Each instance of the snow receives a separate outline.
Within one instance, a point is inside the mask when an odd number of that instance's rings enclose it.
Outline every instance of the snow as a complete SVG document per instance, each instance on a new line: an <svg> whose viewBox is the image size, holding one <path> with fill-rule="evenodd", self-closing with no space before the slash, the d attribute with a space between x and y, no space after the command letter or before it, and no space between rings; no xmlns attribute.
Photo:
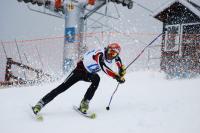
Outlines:
<svg viewBox="0 0 200 133"><path fill-rule="evenodd" d="M193 2L199 6L200 6L200 1L198 0L191 0L189 1Z"/></svg>
<svg viewBox="0 0 200 133"><path fill-rule="evenodd" d="M72 108L73 104L78 106L89 84L84 82L79 82L73 86L70 90L68 90L57 97L43 109L41 113L44 117L44 122L39 122L34 120L31 115L30 105L34 105L39 99L55 87L59 85L62 81L46 84L40 86L22 87L13 87L2 89L0 89L0 102L1 108L0 112L1 116L0 121L0 131L3 133L12 133L16 132L25 133L62 133L66 132L71 133L110 133L108 132L117 133L190 133L199 133L200 129L200 118L199 114L200 110L200 91L199 86L200 79L194 79L180 80L176 79L172 80L168 80L165 78L165 74L153 71L140 71L127 74L125 83L119 86L118 90L111 103L110 112L105 109L109 101L111 95L115 88L116 88L117 82L103 74L100 73L101 79L100 85L93 99L90 104L90 110L97 113L97 118L93 120L85 118L76 113Z"/></svg>

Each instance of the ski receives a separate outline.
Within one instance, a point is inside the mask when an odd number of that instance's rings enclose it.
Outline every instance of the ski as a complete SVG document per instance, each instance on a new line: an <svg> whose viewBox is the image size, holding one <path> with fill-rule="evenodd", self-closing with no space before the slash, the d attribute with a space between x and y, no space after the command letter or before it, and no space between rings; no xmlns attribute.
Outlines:
<svg viewBox="0 0 200 133"><path fill-rule="evenodd" d="M33 111L33 107L31 105L31 110L33 115L35 119L35 120L39 121L43 121L43 116L40 114L35 114Z"/></svg>
<svg viewBox="0 0 200 133"><path fill-rule="evenodd" d="M94 119L96 118L96 114L92 112L89 112L85 113L81 112L77 106L73 106L73 109L81 115L87 118Z"/></svg>

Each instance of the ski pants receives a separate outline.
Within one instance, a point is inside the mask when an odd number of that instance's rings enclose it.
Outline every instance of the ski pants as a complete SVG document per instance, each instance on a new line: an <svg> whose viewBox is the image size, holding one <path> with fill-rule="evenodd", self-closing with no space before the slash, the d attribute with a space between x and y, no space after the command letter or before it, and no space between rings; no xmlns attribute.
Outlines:
<svg viewBox="0 0 200 133"><path fill-rule="evenodd" d="M81 61L77 63L77 66L65 80L65 81L56 88L50 92L41 99L44 106L52 100L58 95L60 94L69 88L74 84L78 82L78 81L82 81L91 82L91 84L87 90L85 94L83 99L86 100L91 100L94 95L95 92L98 87L100 80L100 78L98 74L96 73L89 73L85 68L82 61Z"/></svg>

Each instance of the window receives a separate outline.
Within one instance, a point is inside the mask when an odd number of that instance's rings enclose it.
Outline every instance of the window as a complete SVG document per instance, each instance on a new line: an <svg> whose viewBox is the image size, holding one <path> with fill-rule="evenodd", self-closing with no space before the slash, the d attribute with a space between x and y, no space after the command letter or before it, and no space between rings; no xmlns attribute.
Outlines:
<svg viewBox="0 0 200 133"><path fill-rule="evenodd" d="M165 33L165 49L163 50L168 51L177 51L179 50L180 42L180 25L170 25L166 26L166 28L167 29Z"/></svg>

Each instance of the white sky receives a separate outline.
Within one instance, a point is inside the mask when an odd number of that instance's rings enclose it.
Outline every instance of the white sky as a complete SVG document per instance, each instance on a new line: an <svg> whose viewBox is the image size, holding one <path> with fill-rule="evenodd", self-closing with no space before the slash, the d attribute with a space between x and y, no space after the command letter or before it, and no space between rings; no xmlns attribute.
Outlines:
<svg viewBox="0 0 200 133"><path fill-rule="evenodd" d="M29 11L25 4L17 2L17 0L7 0L5 1L1 1L0 8L0 40L11 40L16 38L19 39L25 39L37 37L43 37L47 35L53 35L53 34L57 35L61 35L64 33L63 30L64 21L61 19L56 18L34 12Z"/></svg>

